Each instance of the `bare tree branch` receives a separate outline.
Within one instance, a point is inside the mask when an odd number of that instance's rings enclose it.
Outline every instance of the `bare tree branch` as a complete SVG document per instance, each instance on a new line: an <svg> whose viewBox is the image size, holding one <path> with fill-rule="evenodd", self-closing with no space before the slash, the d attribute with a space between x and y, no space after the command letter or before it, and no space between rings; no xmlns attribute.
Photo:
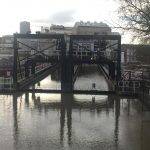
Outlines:
<svg viewBox="0 0 150 150"><path fill-rule="evenodd" d="M117 25L116 28L119 28L124 30L125 31L131 31L133 32L135 37L140 37L142 42L143 40L144 42L144 38L145 38L147 42L149 37L150 40L150 4L150 0L119 0L120 4L120 8L118 9L118 13L120 17L120 22L115 25ZM149 43L150 41L149 39Z"/></svg>

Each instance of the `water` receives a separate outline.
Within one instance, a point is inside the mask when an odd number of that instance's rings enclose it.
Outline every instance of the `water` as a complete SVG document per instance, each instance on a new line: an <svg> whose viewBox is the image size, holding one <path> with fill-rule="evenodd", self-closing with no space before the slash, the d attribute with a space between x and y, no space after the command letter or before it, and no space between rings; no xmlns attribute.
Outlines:
<svg viewBox="0 0 150 150"><path fill-rule="evenodd" d="M0 150L92 150L90 149L99 150L150 150L150 111L144 107L141 102L137 99L121 98L117 96L95 96L95 103L92 99L93 95L77 95L43 94L35 94L23 93L25 94L4 95L0 95ZM99 82L104 78L100 75L98 77L96 71L88 75L88 70L84 70L80 75L75 84L75 88L86 88L91 86L91 83L96 81L96 88L107 90L108 87L106 81ZM48 88L48 82L59 88L60 84L59 81L51 81L51 77L49 76L39 84L41 85L36 85L36 89L41 87ZM87 73L85 78L82 76L86 71ZM86 82L88 78L89 82Z"/></svg>

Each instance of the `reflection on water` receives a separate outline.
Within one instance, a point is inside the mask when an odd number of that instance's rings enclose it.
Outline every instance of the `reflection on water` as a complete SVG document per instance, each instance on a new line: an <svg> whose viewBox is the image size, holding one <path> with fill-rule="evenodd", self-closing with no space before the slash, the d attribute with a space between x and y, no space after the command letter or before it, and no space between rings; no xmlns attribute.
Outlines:
<svg viewBox="0 0 150 150"><path fill-rule="evenodd" d="M77 90L89 90L93 89L92 86L92 84L95 84L95 89L98 90L104 91L108 91L109 87L107 82L105 78L102 73L98 70L97 65L83 65L81 71L80 69L79 75L78 75L74 84L74 89ZM39 82L32 87L33 88L51 89L55 89L59 90L61 89L60 76L60 70L57 70L52 74L48 76L40 82Z"/></svg>
<svg viewBox="0 0 150 150"><path fill-rule="evenodd" d="M116 150L149 150L150 146L149 144L150 114L148 111L142 111L142 106L139 100L135 99L122 99L116 96L95 96L95 102L92 101L92 96L82 95L81 100L79 95L66 95L40 94L32 94L26 93L20 96L16 94L9 96L0 95L0 144L1 150L27 150L25 149L34 150L46 150L50 149L54 150L63 149L61 150L71 149L76 150L81 149L85 149L89 150L93 149Z"/></svg>
<svg viewBox="0 0 150 150"><path fill-rule="evenodd" d="M79 76L78 76L74 85L74 89L88 90L92 89L92 85L93 83L95 84L95 88L98 90L106 91L108 90L108 86L107 82L102 73L103 72L98 71L97 65L84 65L83 67L82 65L82 70L80 71Z"/></svg>
<svg viewBox="0 0 150 150"><path fill-rule="evenodd" d="M150 150L150 112L142 106L141 102L137 99L122 98L115 96L76 95L58 94L31 94L27 93L21 94L18 94L11 95L0 95L0 150L92 150ZM80 74L75 84L74 88L86 88L91 87L92 83L96 83L96 88L103 90L108 90L108 86L101 73L94 70L96 70L95 66L91 67L85 67ZM60 88L60 84L59 79L54 81L49 76L39 83L32 87L35 88L54 88L52 87Z"/></svg>

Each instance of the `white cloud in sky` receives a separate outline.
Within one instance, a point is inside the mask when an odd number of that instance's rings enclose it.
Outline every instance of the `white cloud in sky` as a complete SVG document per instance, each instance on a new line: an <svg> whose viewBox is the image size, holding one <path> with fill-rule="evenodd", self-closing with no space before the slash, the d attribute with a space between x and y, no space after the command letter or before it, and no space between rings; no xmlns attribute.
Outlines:
<svg viewBox="0 0 150 150"><path fill-rule="evenodd" d="M79 20L88 21L96 21L98 22L103 21L107 21L109 22L112 18L116 18L116 16L112 13L117 9L117 5L115 1L111 0L57 0L0 0L0 31L0 35L8 34L12 34L15 32L19 32L19 23L22 21L30 21L31 23L31 29L35 30L34 29L35 27L42 26L49 26L52 24L60 24L73 26L76 21L81 21Z"/></svg>

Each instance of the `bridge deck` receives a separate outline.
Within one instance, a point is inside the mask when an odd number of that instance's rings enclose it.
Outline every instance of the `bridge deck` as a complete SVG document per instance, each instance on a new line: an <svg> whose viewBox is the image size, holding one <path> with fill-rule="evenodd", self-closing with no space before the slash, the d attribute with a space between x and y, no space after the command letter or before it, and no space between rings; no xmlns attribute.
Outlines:
<svg viewBox="0 0 150 150"><path fill-rule="evenodd" d="M30 93L53 93L57 94L66 93L70 94L68 93L75 94L80 94L95 95L112 95L117 93L114 91L107 91L91 90L74 90L71 92L63 92L62 90L58 90L44 89L20 89L16 91L17 90L9 89L2 89L4 90L0 90L0 93L3 94L8 94L17 93L15 92L20 93L18 92L23 93L27 92Z"/></svg>

